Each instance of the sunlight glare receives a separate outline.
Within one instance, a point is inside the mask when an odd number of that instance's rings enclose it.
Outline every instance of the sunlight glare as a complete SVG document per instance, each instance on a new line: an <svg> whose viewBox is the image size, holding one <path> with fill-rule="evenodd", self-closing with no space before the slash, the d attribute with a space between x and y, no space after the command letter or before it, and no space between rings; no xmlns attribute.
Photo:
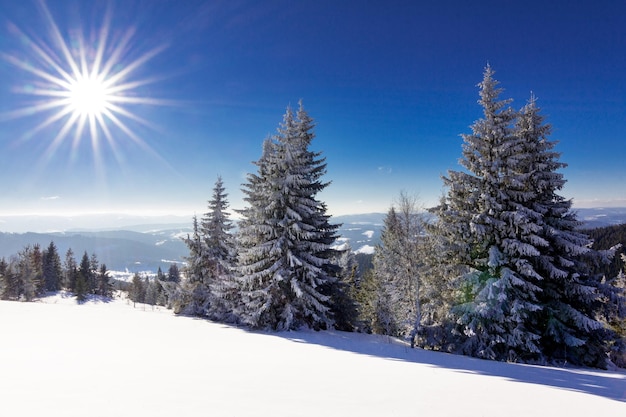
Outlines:
<svg viewBox="0 0 626 417"><path fill-rule="evenodd" d="M73 112L76 112L82 116L99 116L103 111L109 107L109 94L104 84L98 78L83 75L77 79L72 81L68 92L69 96L70 105Z"/></svg>
<svg viewBox="0 0 626 417"><path fill-rule="evenodd" d="M32 104L0 115L0 119L14 119L42 114L44 119L23 135L21 141L28 141L44 130L60 126L50 143L44 156L49 160L60 148L68 136L72 135L71 155L75 155L82 139L87 135L91 143L94 159L99 160L101 149L100 143L104 138L117 159L121 160L116 144L124 136L144 150L162 159L150 146L135 133L129 121L149 127L154 126L130 110L129 106L148 105L172 105L171 101L140 96L138 88L153 82L157 78L130 79L136 71L166 48L163 44L132 58L130 52L134 30L130 28L110 40L111 20L111 9L107 9L96 39L87 41L80 30L68 30L73 35L66 39L45 4L41 2L41 9L49 29L47 42L27 35L14 24L10 25L13 32L20 38L25 49L20 55L0 51L1 58L34 78L23 87L18 86L14 90L19 94L36 97Z"/></svg>

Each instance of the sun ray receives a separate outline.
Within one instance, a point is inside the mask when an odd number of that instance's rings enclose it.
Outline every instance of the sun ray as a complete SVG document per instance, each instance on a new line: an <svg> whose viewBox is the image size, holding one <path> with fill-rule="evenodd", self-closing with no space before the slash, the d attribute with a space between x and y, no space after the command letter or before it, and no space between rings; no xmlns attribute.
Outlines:
<svg viewBox="0 0 626 417"><path fill-rule="evenodd" d="M147 127L152 127L153 124L141 117L136 115L133 113L126 110L122 107L116 105L112 103L109 103L106 110L102 112L110 117L109 114L116 113L122 115L143 125Z"/></svg>
<svg viewBox="0 0 626 417"><path fill-rule="evenodd" d="M41 0L40 1L41 10L42 9L48 24L49 24L52 32L52 37L56 44L60 49L65 59L71 70L71 74L75 75L79 73L79 70L77 64L72 55L70 50L61 33L55 21L45 3Z"/></svg>
<svg viewBox="0 0 626 417"><path fill-rule="evenodd" d="M34 67L26 62L21 61L15 57L4 53L2 53L2 57L8 62L14 65L23 70L31 73L51 83L51 85L56 85L62 88L70 85L66 81L55 76L49 73L44 70Z"/></svg>
<svg viewBox="0 0 626 417"><path fill-rule="evenodd" d="M99 123L102 128L104 136L107 140L107 144L111 147L112 151L118 165L121 164L122 160L120 152L118 150L118 144L114 139L107 124L104 121L103 115L98 115Z"/></svg>
<svg viewBox="0 0 626 417"><path fill-rule="evenodd" d="M24 117L31 116L34 114L47 111L58 107L63 106L57 101L50 102L40 102L36 104L33 104L27 107L23 107L9 112L6 112L0 116L0 121L4 121Z"/></svg>
<svg viewBox="0 0 626 417"><path fill-rule="evenodd" d="M137 59L126 66L114 75L110 76L108 83L115 84L129 75L133 71L144 64L152 58L157 55L165 49L165 45L160 47L154 48L150 51L144 54Z"/></svg>
<svg viewBox="0 0 626 417"><path fill-rule="evenodd" d="M102 69L99 73L103 78L108 79L109 75L116 63L120 62L123 53L132 38L134 34L134 30L130 29L125 32L125 34L121 40L117 42L117 44L110 56L106 60Z"/></svg>
<svg viewBox="0 0 626 417"><path fill-rule="evenodd" d="M70 108L64 108L55 113L51 115L41 123L35 127L26 132L20 139L16 143L25 142L31 139L36 133L41 131L63 118L72 112Z"/></svg>
<svg viewBox="0 0 626 417"><path fill-rule="evenodd" d="M149 153L154 157L158 159L163 165L174 172L177 172L170 164L167 160L166 160L160 155L142 139L133 132L126 127L124 123L119 120L115 115L111 113L109 117L118 128L123 131L139 146L145 151Z"/></svg>

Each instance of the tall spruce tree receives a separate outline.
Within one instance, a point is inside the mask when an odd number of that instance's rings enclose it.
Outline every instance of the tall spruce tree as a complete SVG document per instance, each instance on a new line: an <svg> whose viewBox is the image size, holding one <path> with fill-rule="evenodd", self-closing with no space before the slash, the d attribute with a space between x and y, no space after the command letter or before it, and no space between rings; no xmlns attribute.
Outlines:
<svg viewBox="0 0 626 417"><path fill-rule="evenodd" d="M88 287L88 292L92 294L97 294L98 286L98 279L97 281L98 276L99 266L99 261L96 254L92 252L90 259L90 265Z"/></svg>
<svg viewBox="0 0 626 417"><path fill-rule="evenodd" d="M443 242L443 257L457 266L448 270L458 274L449 276L457 285L457 305L454 311L463 353L487 358L532 361L553 361L561 359L601 367L608 335L604 326L596 317L603 311L598 277L587 276L589 262L604 262L608 254L591 251L588 237L575 229L580 225L571 209L571 202L557 194L566 182L557 170L566 165L558 161L559 154L553 151L555 144L547 140L550 128L544 124L534 99L519 113L507 108L509 101L498 100L500 93L491 68L487 67L480 88L480 101L485 116L472 126L473 134L464 136L463 157L460 162L466 171L450 171L444 182L448 189L441 205L434 210L438 217L435 233Z"/></svg>
<svg viewBox="0 0 626 417"><path fill-rule="evenodd" d="M41 246L38 244L34 244L31 248L29 252L30 263L35 275L34 276L35 291L36 295L42 295L46 291L45 287L45 283L43 275L43 254L41 250Z"/></svg>
<svg viewBox="0 0 626 417"><path fill-rule="evenodd" d="M133 307L135 307L137 303L144 303L146 294L146 286L144 283L144 281L137 271L133 276L130 287L129 286L128 295L132 302L133 300Z"/></svg>
<svg viewBox="0 0 626 417"><path fill-rule="evenodd" d="M62 281L62 269L61 260L55 244L52 240L47 248L43 253L42 264L44 285L46 291L57 291L61 289Z"/></svg>
<svg viewBox="0 0 626 417"><path fill-rule="evenodd" d="M197 218L193 218L193 234L187 237L185 241L190 251L187 261L187 278L183 288L186 293L188 305L181 308L183 313L205 316L221 321L234 321L233 312L236 287L233 278L233 272L236 254L234 239L230 232L233 226L229 218L227 195L222 178L218 176L213 191L212 197L208 204L208 211L203 216L199 225Z"/></svg>
<svg viewBox="0 0 626 417"><path fill-rule="evenodd" d="M206 273L209 298L209 309L206 314L213 319L223 321L234 321L233 312L235 307L236 287L234 280L234 270L236 259L236 251L234 238L231 233L233 226L230 219L228 198L221 176L219 176L214 186L212 198L208 203L208 212L201 218L200 232L205 249L203 253L203 263Z"/></svg>
<svg viewBox="0 0 626 417"><path fill-rule="evenodd" d="M240 286L241 302L239 313L243 321L254 327L281 330L294 329L304 326L315 328L325 328L333 324L330 297L339 269L333 262L335 251L330 247L336 239L336 226L330 224L324 203L316 199L317 194L329 185L321 180L326 171L326 165L319 153L310 151L309 147L314 137L312 120L307 114L301 104L296 116L289 107L277 134L264 142L263 154L257 163L258 172L247 176L248 182L242 186L248 207L241 211L242 218L239 235L238 281Z"/></svg>
<svg viewBox="0 0 626 417"><path fill-rule="evenodd" d="M96 294L108 298L113 296L114 289L106 266L103 262L100 266L96 276L97 285Z"/></svg>
<svg viewBox="0 0 626 417"><path fill-rule="evenodd" d="M357 291L360 280L360 275L358 263L349 243L345 243L339 247L334 248L339 253L335 260L339 268L340 273L336 282L332 287L331 296L332 313L334 320L334 327L339 330L346 331L354 331L364 327L364 323L360 319L359 308L357 300Z"/></svg>
<svg viewBox="0 0 626 417"><path fill-rule="evenodd" d="M592 241L586 234L578 230L581 225L571 207L571 202L558 194L566 182L562 174L556 171L567 166L558 160L560 156L554 149L556 143L547 139L551 127L545 123L533 95L522 110L516 125L516 133L522 142L525 158L519 162L527 176L526 181L527 188L516 201L516 209L527 218L537 219L531 237L537 251L529 261L529 265L540 278L536 284L542 289L537 294L541 309L534 312L529 320L529 326L533 326L541 337L540 342L543 356L550 361L567 361L571 363L604 367L608 346L616 336L598 319L604 315L606 303L617 296L614 287L603 285L601 276L591 274L590 265L609 262L611 251L599 252L591 249ZM533 196L524 199L529 194Z"/></svg>
<svg viewBox="0 0 626 417"><path fill-rule="evenodd" d="M508 106L511 100L499 100L501 90L493 77L494 71L487 65L480 87L480 104L483 109L483 118L472 124L472 134L463 135L463 156L460 161L465 171L451 171L443 179L448 191L442 204L434 210L438 217L436 233L444 238L445 256L459 267L448 269L457 273L459 290L455 312L464 353L492 359L539 359L538 333L527 325L530 314L541 309L536 296L540 289L536 284L540 278L528 260L538 254L535 238L539 219L530 217L516 208L513 195L525 190L527 174L519 170L524 168L521 162L529 156L523 154L520 137L515 133L514 124L517 114ZM529 189L525 198L532 198L533 191Z"/></svg>
<svg viewBox="0 0 626 417"><path fill-rule="evenodd" d="M92 282L92 264L88 255L86 251L85 251L81 259L80 265L79 265L76 277L76 284L74 292L78 301L82 302L86 300L88 295L91 291L90 283Z"/></svg>
<svg viewBox="0 0 626 417"><path fill-rule="evenodd" d="M71 291L75 291L76 287L76 283L78 274L78 267L75 259L74 254L71 248L69 248L66 253L65 258L63 276L63 280L62 287L67 289Z"/></svg>
<svg viewBox="0 0 626 417"><path fill-rule="evenodd" d="M180 305L177 309L181 313L191 315L206 316L209 306L210 290L208 284L208 273L205 262L205 256L206 250L199 227L197 217L193 216L193 232L184 240L190 252L186 259L187 263L185 269L186 278L181 285L181 293L182 297Z"/></svg>
<svg viewBox="0 0 626 417"><path fill-rule="evenodd" d="M171 263L169 269L168 267L167 281L170 282L176 283L180 283L181 279L180 270L177 264L175 263Z"/></svg>

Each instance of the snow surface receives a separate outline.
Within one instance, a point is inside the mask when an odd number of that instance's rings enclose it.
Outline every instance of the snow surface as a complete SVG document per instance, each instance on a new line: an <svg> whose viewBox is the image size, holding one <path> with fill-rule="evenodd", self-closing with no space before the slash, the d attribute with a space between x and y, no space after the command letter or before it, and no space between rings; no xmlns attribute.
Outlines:
<svg viewBox="0 0 626 417"><path fill-rule="evenodd" d="M367 239L372 239L375 232L372 230L368 230L362 233L362 234L366 236L367 237L369 238Z"/></svg>
<svg viewBox="0 0 626 417"><path fill-rule="evenodd" d="M359 249L355 251L355 253L372 254L376 253L375 252L375 247L370 245L364 245L359 248Z"/></svg>
<svg viewBox="0 0 626 417"><path fill-rule="evenodd" d="M60 294L35 303L0 302L0 415L5 416L291 416L515 416L546 415L553 416L626 415L626 373L580 369L562 369L493 362L410 348L391 338L351 333L302 331L275 334L249 331L197 319L174 316L170 311L142 306L135 308L128 301L90 302L78 306L73 298Z"/></svg>

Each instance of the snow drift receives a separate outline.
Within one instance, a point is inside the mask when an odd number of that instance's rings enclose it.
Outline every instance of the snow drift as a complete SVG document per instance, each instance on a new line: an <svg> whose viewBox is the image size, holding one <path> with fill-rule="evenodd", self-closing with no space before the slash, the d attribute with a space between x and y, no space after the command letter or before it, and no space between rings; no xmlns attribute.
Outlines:
<svg viewBox="0 0 626 417"><path fill-rule="evenodd" d="M300 331L273 334L254 332L197 319L173 316L169 311L142 306L135 308L128 301L90 302L78 306L73 298L60 294L35 303L0 302L1 364L0 371L0 416L170 416L174 415L249 416L524 416L540 414L554 416L621 415L626 411L626 373L580 369L563 369L494 362L410 348L391 338L351 333Z"/></svg>

